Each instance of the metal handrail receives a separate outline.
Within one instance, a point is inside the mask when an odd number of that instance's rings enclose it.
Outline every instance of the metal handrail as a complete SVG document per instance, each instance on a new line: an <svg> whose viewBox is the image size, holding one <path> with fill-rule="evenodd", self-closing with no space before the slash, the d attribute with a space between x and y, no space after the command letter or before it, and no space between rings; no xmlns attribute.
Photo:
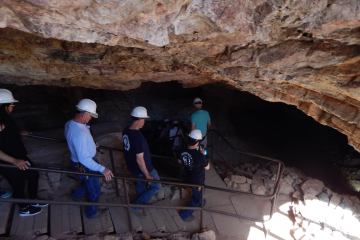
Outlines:
<svg viewBox="0 0 360 240"><path fill-rule="evenodd" d="M283 162L277 159L248 152L242 151L238 149L218 131L214 129L209 129L209 132L213 132L219 136L230 148L238 153L249 156L271 161L277 164L276 178L273 193L269 195L262 195L234 190L230 190L230 189L226 192L232 192L238 194L252 196L259 198L269 199L271 200L270 217L266 220L253 218L244 216L240 216L239 214L233 214L222 211L209 209L205 209L205 210L215 212L213 213L227 214L227 215L245 219L252 221L263 222L270 220L273 214L274 208L276 201L277 196L280 186L280 182L284 166ZM212 189L217 190L217 189L211 186L204 185L206 189ZM211 145L212 149L214 148L214 145Z"/></svg>
<svg viewBox="0 0 360 240"><path fill-rule="evenodd" d="M262 195L245 192L241 192L241 191L211 186L204 184L203 186L208 189L216 190L231 193L240 193L243 195L255 196L259 198L274 198L278 191L282 173L284 165L283 162L277 159L261 155L243 151L237 148L227 139L218 131L215 129L209 129L208 131L209 133L213 132L223 140L230 148L238 153L249 156L271 161L277 164L277 171L275 183L273 192L269 195ZM30 134L26 136L39 139L56 141L59 142L65 142L65 140L41 136L37 135ZM100 145L99 148L108 150L117 151L123 152L123 149ZM165 156L153 154L150 155L153 157L168 159L172 159L172 157ZM162 179L175 180L179 180L174 178L162 177Z"/></svg>
<svg viewBox="0 0 360 240"><path fill-rule="evenodd" d="M37 202L42 203L73 205L94 205L99 206L122 207L127 207L128 215L130 221L130 215L129 210L131 207L148 208L180 209L201 210L200 219L200 228L203 228L203 212L206 211L245 219L253 221L263 222L267 220L251 218L237 214L206 208L202 205L199 207L173 206L146 205L134 204L129 203L128 191L126 185L126 181L142 181L149 182L149 180L140 178L136 178L123 175L115 175L114 177L115 183L118 180L122 180L124 184L124 190L126 198L126 203L105 203L85 202L65 201L43 200L36 200ZM273 213L274 204L276 200L277 193L279 189L279 183L283 168L283 163L276 159L247 152L244 152L237 149L220 133L215 130L210 130L210 132L214 132L231 148L235 151L242 154L275 162L278 164L277 176L274 191L271 195L260 195L229 189L205 185L190 184L178 182L179 179L169 178L160 178L163 179L169 179L169 181L161 180L150 180L151 182L155 182L182 187L194 187L201 188L202 194L206 188L207 189L238 194L249 195L261 198L271 199L272 203L270 213L270 219ZM62 173L68 174L104 177L104 175L92 173L84 173L63 169L56 169L37 167L30 167L31 170ZM38 139L47 140L65 143L66 140L30 134L25 136ZM110 153L110 157L113 170L114 168L113 155L112 151L124 151L121 149L101 145L99 148L108 150ZM20 202L25 203L34 202L34 199L0 199L0 202ZM158 155L152 154L153 157L172 159L172 157ZM0 167L10 167L15 168L17 167L9 164L0 164ZM118 185L116 183L116 192L119 197L119 190L117 189ZM204 198L204 193L201 197Z"/></svg>
<svg viewBox="0 0 360 240"><path fill-rule="evenodd" d="M164 184L169 185L174 185L188 187L203 187L203 185L193 184L169 181L159 180L154 180L156 179L150 180L139 178L131 177L123 175L116 175L112 178L115 179L121 179L133 181L155 182ZM29 170L41 171L50 172L60 173L76 175L90 176L99 177L104 177L104 175L95 173L86 173L74 171L63 169L50 168L34 167L29 167L28 171ZM0 164L0 167L11 168L18 168L14 165L10 164Z"/></svg>

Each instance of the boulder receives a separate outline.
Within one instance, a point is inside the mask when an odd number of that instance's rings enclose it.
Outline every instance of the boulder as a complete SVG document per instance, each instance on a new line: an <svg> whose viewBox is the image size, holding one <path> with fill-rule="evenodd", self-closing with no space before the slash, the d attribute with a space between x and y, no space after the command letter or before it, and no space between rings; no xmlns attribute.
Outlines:
<svg viewBox="0 0 360 240"><path fill-rule="evenodd" d="M238 188L237 189L242 192L251 192L251 185L248 183L242 183L244 184L239 184Z"/></svg>
<svg viewBox="0 0 360 240"><path fill-rule="evenodd" d="M301 186L301 188L304 193L304 198L307 199L312 199L314 198L323 191L324 185L325 184L321 181L316 179L308 179L310 180L306 180Z"/></svg>
<svg viewBox="0 0 360 240"><path fill-rule="evenodd" d="M230 178L231 181L238 184L242 184L247 182L247 178L245 176L237 175L232 175Z"/></svg>
<svg viewBox="0 0 360 240"><path fill-rule="evenodd" d="M191 240L216 240L216 235L214 231L212 230L208 230L210 231L206 231L201 233L195 233L193 236L192 234Z"/></svg>

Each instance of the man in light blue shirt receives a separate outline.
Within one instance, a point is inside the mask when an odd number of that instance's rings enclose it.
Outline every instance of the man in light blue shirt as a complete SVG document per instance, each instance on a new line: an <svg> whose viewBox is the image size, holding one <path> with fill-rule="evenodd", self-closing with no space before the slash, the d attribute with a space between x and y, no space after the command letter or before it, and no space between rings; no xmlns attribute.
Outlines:
<svg viewBox="0 0 360 240"><path fill-rule="evenodd" d="M196 110L196 111L192 113L191 118L192 130L197 129L201 131L203 138L199 145L202 145L205 149L207 145L207 131L211 126L211 121L210 116L208 111L202 109L203 105L203 101L199 98L195 98L193 101L193 104Z"/></svg>
<svg viewBox="0 0 360 240"><path fill-rule="evenodd" d="M96 103L89 99L82 99L76 106L77 112L72 120L68 121L65 126L65 135L70 153L73 166L80 172L87 173L102 173L107 181L110 181L113 176L111 171L95 161L96 149L96 145L90 132L89 126L85 125L90 121L92 117L96 118L99 116L96 112ZM81 185L73 191L72 196L74 199L79 200L86 196L88 201L97 202L100 195L100 182L98 177L80 175ZM87 206L85 210L86 216L89 218L95 217L97 213L97 206Z"/></svg>

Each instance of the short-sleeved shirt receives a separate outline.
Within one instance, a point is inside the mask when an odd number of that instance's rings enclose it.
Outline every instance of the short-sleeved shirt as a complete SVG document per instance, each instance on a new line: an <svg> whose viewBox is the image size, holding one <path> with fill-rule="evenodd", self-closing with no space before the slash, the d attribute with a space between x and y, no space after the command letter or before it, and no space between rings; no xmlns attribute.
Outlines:
<svg viewBox="0 0 360 240"><path fill-rule="evenodd" d="M10 117L6 117L6 119L2 119L2 123L1 123L4 127L4 128L0 133L0 150L4 152L6 154L19 159L28 159L27 154L27 152L21 137L19 128L18 127L14 120L9 116Z"/></svg>
<svg viewBox="0 0 360 240"><path fill-rule="evenodd" d="M140 130L136 130L127 128L123 132L123 144L125 160L127 165L128 170L135 176L141 175L142 173L137 163L136 159L136 155L142 153L144 154L144 159L148 172L151 172L153 169L150 152L149 146L146 139Z"/></svg>
<svg viewBox="0 0 360 240"><path fill-rule="evenodd" d="M183 177L185 182L192 184L204 184L205 180L205 168L208 164L209 163L205 156L198 150L194 149L183 149L183 150L179 152L178 158L181 162L182 165L184 169Z"/></svg>
<svg viewBox="0 0 360 240"><path fill-rule="evenodd" d="M210 116L208 111L204 110L198 110L191 114L191 122L194 126L195 124L195 129L199 129L201 132L204 138L205 135L206 137L207 132L208 124L210 121Z"/></svg>

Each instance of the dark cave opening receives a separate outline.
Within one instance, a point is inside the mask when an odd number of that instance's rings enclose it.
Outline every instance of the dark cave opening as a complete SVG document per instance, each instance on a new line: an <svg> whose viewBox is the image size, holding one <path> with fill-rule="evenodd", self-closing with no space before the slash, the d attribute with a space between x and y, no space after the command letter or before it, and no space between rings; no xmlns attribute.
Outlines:
<svg viewBox="0 0 360 240"><path fill-rule="evenodd" d="M32 131L42 131L47 129L62 128L65 122L70 119L74 110L73 107L80 98L90 98L98 102L99 119L95 120L93 124L107 124L119 130L126 126L131 108L137 105L142 105L148 108L153 122L162 120L166 118L180 120L187 127L189 116L193 110L192 101L194 97L201 97L204 101L204 108L209 110L215 127L227 137L239 139L238 149L276 158L282 160L286 166L299 168L307 175L324 181L327 186L340 193L355 193L339 166L346 158L360 159L360 155L347 142L346 136L331 128L320 124L296 108L282 103L273 103L265 101L251 94L215 84L194 88L184 88L176 82L166 83L145 83L140 88L128 91L117 91L76 88L66 88L43 86L1 86L11 90L20 102L17 106L14 116L23 128Z"/></svg>

